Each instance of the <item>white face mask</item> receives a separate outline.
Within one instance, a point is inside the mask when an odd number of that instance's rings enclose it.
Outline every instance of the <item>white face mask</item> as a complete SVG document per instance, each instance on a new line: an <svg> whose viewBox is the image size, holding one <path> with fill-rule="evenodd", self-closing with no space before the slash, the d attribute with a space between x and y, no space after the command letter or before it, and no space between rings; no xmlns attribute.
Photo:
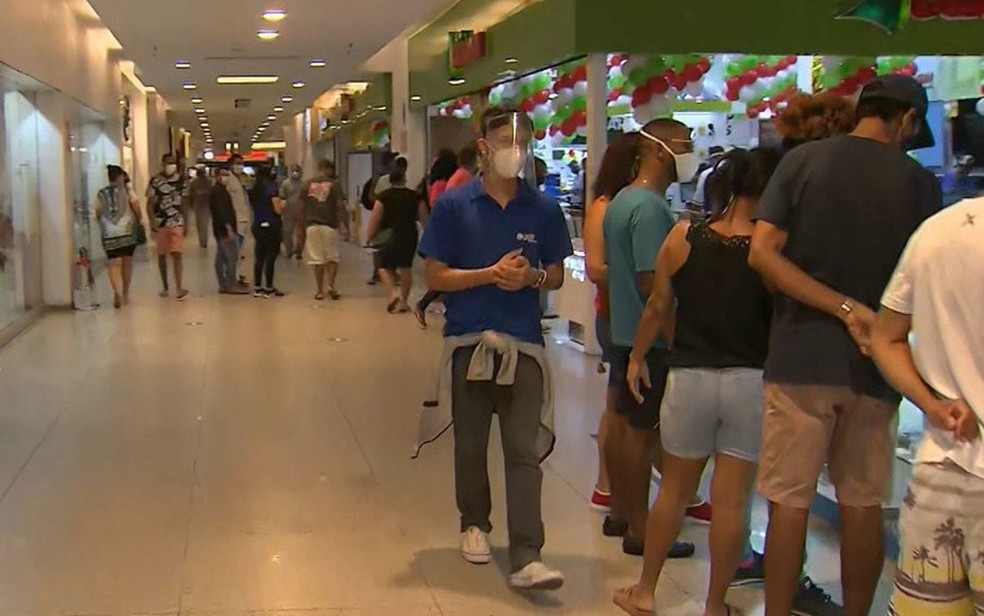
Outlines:
<svg viewBox="0 0 984 616"><path fill-rule="evenodd" d="M177 171L177 164L166 164L164 167L164 171L165 175L169 176L173 176Z"/></svg>
<svg viewBox="0 0 984 616"><path fill-rule="evenodd" d="M505 178L514 178L518 177L526 162L524 153L517 147L513 147L496 151L493 151L492 162L493 167L498 175Z"/></svg>
<svg viewBox="0 0 984 616"><path fill-rule="evenodd" d="M700 160L696 152L690 152L679 154L672 151L663 141L644 131L639 131L642 136L661 145L665 150L673 156L676 173L676 181L679 183L686 183L692 181L700 164Z"/></svg>

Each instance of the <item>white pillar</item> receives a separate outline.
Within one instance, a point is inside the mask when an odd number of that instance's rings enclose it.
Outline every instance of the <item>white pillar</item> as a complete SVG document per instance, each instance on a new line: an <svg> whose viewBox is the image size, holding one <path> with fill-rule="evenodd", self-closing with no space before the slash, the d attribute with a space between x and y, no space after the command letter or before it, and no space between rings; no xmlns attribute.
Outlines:
<svg viewBox="0 0 984 616"><path fill-rule="evenodd" d="M71 159L67 148L69 125L69 117L66 100L60 92L45 92L37 94L38 124L38 135L39 189L42 207L41 218L41 231L42 291L44 303L51 306L69 306L72 302L72 286L73 242L72 193L70 181Z"/></svg>
<svg viewBox="0 0 984 616"><path fill-rule="evenodd" d="M588 180L585 201L586 206L594 200L593 187L595 178L607 146L607 127L608 123L607 110L607 98L608 94L607 83L607 55L603 53L596 53L588 56L587 71L588 88L587 95L587 146L588 166L586 172Z"/></svg>
<svg viewBox="0 0 984 616"><path fill-rule="evenodd" d="M408 159L408 185L415 186L424 176L428 167L426 148L426 127L424 110L410 110L410 84L408 39L404 37L392 43L397 47L393 59L391 84L392 94L391 115L392 149L399 152Z"/></svg>

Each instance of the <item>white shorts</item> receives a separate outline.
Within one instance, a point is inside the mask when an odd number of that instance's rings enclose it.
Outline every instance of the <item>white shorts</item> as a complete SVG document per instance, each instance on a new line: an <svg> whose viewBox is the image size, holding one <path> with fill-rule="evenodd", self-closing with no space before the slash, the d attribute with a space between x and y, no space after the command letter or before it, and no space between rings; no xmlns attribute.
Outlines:
<svg viewBox="0 0 984 616"><path fill-rule="evenodd" d="M326 225L314 225L307 227L306 231L305 254L306 261L310 265L324 265L328 263L336 263L340 261L340 235L337 230Z"/></svg>

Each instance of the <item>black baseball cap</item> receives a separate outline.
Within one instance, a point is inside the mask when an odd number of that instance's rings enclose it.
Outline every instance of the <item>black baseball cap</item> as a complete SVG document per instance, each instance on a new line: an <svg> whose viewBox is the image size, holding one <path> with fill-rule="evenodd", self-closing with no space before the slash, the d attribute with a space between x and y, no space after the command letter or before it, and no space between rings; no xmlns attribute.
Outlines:
<svg viewBox="0 0 984 616"><path fill-rule="evenodd" d="M910 148L919 149L935 146L935 139L927 121L928 97L925 88L912 77L904 75L884 75L876 78L867 84L863 89L860 95L859 102L874 99L886 99L900 102L912 107L921 119L919 130L912 140Z"/></svg>

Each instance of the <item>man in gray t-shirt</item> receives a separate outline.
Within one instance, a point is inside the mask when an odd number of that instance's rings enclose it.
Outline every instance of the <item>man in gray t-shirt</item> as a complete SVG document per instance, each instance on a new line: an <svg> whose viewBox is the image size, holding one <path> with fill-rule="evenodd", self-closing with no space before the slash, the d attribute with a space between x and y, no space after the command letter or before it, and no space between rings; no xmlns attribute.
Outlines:
<svg viewBox="0 0 984 616"><path fill-rule="evenodd" d="M324 299L326 294L334 300L341 298L334 286L341 257L340 242L349 238L349 219L346 204L346 196L336 175L334 164L326 159L319 163L317 175L303 184L301 195L302 202L297 221L296 241L299 245L303 243L308 264L314 267L317 286L316 300Z"/></svg>
<svg viewBox="0 0 984 616"><path fill-rule="evenodd" d="M871 360L870 333L880 298L911 233L941 206L941 190L933 175L904 153L934 143L926 123L927 97L922 86L909 77L883 76L866 85L858 102L856 128L851 134L799 146L783 158L758 206L749 262L777 291L769 352L765 369L765 399L758 490L771 502L765 570L767 614L790 614L798 582L809 511L820 473L827 465L841 511L844 614L868 614L884 561L881 505L889 488L895 448L895 419L900 396L886 383Z"/></svg>

